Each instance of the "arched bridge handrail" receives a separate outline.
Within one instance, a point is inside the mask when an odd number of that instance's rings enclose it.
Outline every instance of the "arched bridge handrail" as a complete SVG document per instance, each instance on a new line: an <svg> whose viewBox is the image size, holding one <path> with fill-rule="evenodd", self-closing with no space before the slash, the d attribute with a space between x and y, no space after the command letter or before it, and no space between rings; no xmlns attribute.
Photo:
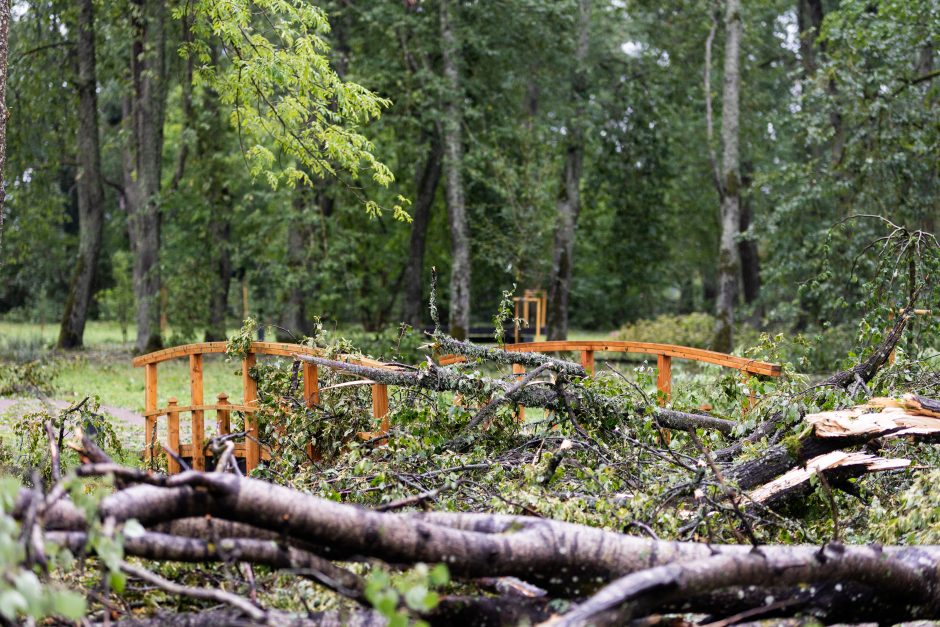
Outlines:
<svg viewBox="0 0 940 627"><path fill-rule="evenodd" d="M538 352L545 353L575 351L592 353L603 352L637 353L686 359L732 368L752 374L776 377L782 373L780 365L703 349L667 344L626 341L614 341L597 340L593 341L555 341L508 344L503 347L508 352ZM461 356L447 355L440 358L439 364L446 365L465 360Z"/></svg>
<svg viewBox="0 0 940 627"><path fill-rule="evenodd" d="M132 364L136 367L164 362L173 359L200 354L225 353L228 343L223 341L190 344L172 347L139 356L133 359ZM291 357L297 354L322 357L326 354L320 349L298 344L275 342L267 342L257 341L251 343L250 352L259 355L269 355ZM385 363L365 358L358 358L352 359L344 356L343 360L367 366L378 367L385 366Z"/></svg>
<svg viewBox="0 0 940 627"><path fill-rule="evenodd" d="M331 356L321 349L298 344L275 342L251 342L249 350L241 359L242 365L243 398L241 403L229 403L227 395L220 394L218 403L204 403L203 358L204 354L225 353L228 343L220 341L189 344L165 349L136 357L132 362L134 367L145 367L145 457L152 458L158 446L156 439L158 417L166 416L168 439L166 449L178 455L187 452L191 455L193 469L205 470L204 429L204 418L207 411L216 413L220 434L229 434L229 414L234 411L245 413L245 425L248 436L236 455L245 457L246 468L249 472L258 465L263 455L256 412L258 394L257 383L249 373L259 355L294 357L298 355L326 357L366 366L398 370L397 366L362 357L345 355ZM190 403L181 406L175 398L168 399L166 406L158 407L158 365L162 362L189 357L190 383ZM359 432L360 439L372 441L388 433L388 390L386 384L359 381L372 386L372 416L381 423L377 432ZM303 362L304 399L310 408L319 403L318 367L314 363ZM192 444L182 443L179 438L179 418L182 413L190 413L192 428ZM168 460L168 471L172 473L181 471L177 457Z"/></svg>

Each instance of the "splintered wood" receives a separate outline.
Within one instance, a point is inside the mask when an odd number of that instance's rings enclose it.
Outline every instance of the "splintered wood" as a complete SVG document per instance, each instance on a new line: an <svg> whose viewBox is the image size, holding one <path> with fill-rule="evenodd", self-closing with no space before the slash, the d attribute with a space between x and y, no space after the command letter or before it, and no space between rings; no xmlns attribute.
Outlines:
<svg viewBox="0 0 940 627"><path fill-rule="evenodd" d="M823 438L842 438L856 436L864 436L897 437L907 435L925 435L940 434L940 403L934 400L909 394L899 400L890 398L874 398L865 405L848 409L810 414L805 417L806 421L813 426L816 437Z"/></svg>
<svg viewBox="0 0 940 627"><path fill-rule="evenodd" d="M848 471L855 471L859 474L904 468L910 465L910 460L902 459L887 459L864 453L839 451L835 451L814 458L808 461L804 467L794 469L772 481L752 491L750 495L753 500L759 503L764 503L798 488L802 485L807 483L813 475L838 469L844 469Z"/></svg>
<svg viewBox="0 0 940 627"><path fill-rule="evenodd" d="M874 398L864 405L847 409L808 414L804 418L813 428L815 438L833 440L844 439L848 445L877 438L894 438L904 436L926 437L940 435L940 401L909 394L900 399L888 398ZM875 472L901 469L909 466L911 462L906 459L889 459L866 453L837 450L811 458L801 467L793 469L752 491L749 496L757 503L769 504L795 492L808 491L811 477L820 473L845 478Z"/></svg>

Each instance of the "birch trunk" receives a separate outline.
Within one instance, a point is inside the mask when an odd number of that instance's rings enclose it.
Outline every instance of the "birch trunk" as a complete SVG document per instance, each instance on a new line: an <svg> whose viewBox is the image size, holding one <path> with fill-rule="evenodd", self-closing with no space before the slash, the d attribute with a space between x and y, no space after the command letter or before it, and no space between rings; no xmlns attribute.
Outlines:
<svg viewBox="0 0 940 627"><path fill-rule="evenodd" d="M583 124L584 106L587 95L586 62L589 44L591 9L591 0L580 0L575 65L571 85L571 97L574 102L574 111L568 122L565 162L561 192L556 207L556 223L552 269L548 296L547 335L549 340L563 340L567 338L569 305L573 266L573 255L577 222L581 207L580 190L584 152Z"/></svg>
<svg viewBox="0 0 940 627"><path fill-rule="evenodd" d="M78 9L76 34L78 110L77 155L79 168L76 178L79 215L79 250L66 302L57 345L64 349L83 347L83 336L102 243L104 204L97 116L95 19L93 0L81 0Z"/></svg>
<svg viewBox="0 0 940 627"><path fill-rule="evenodd" d="M447 92L445 98L443 131L445 192L450 228L452 255L452 263L450 283L450 302L449 331L452 336L459 339L466 339L470 327L470 296L471 276L469 227L466 208L462 174L463 149L462 142L462 115L461 106L462 96L458 65L459 50L450 14L450 0L440 0L440 23L443 69Z"/></svg>
<svg viewBox="0 0 940 627"><path fill-rule="evenodd" d="M725 17L726 40L724 66L724 82L722 108L722 152L721 179L723 190L720 213L721 230L718 273L719 281L717 300L717 324L715 344L716 350L729 352L733 346L734 307L737 295L740 270L740 260L737 244L735 240L740 228L740 166L739 145L740 49L742 33L741 0L728 0Z"/></svg>
<svg viewBox="0 0 940 627"><path fill-rule="evenodd" d="M163 126L166 96L165 79L165 3L161 0L137 0L132 25L134 32L130 63L131 87L124 103L124 117L127 133L123 164L125 201L127 206L129 238L134 259L133 270L134 289L137 302L137 352L147 352L162 346L160 331L160 287L161 283L159 263L160 235L160 193L163 140Z"/></svg>

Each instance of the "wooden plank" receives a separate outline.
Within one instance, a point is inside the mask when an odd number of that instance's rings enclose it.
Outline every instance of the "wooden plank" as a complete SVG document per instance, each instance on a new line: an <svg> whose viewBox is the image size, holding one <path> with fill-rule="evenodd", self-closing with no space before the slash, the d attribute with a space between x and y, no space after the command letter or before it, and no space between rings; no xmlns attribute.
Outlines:
<svg viewBox="0 0 940 627"><path fill-rule="evenodd" d="M513 364L512 367L513 374L518 376L515 378L521 378L525 375L526 371L525 366L518 364ZM521 423L525 423L525 407L519 406L517 410L516 417L517 422Z"/></svg>
<svg viewBox="0 0 940 627"><path fill-rule="evenodd" d="M226 352L227 342L206 342L184 345L165 349L136 357L132 362L136 368L151 363L157 363L171 359L179 358L195 354L217 354ZM276 342L251 342L251 352L257 355L270 355L288 357L296 355L323 356L322 349L296 344ZM351 358L347 356L337 356L336 360L373 367L387 368L395 370L400 369L380 361L365 358Z"/></svg>
<svg viewBox="0 0 940 627"><path fill-rule="evenodd" d="M206 411L216 411L220 409L226 409L230 411L235 411L249 413L256 411L258 407L252 407L236 404L227 403L226 405L211 404L180 406L177 409L178 412L183 413L199 410ZM166 415L168 407L161 407L153 410L143 412L144 417Z"/></svg>
<svg viewBox="0 0 940 627"><path fill-rule="evenodd" d="M179 412L176 409L178 401L175 397L171 397L168 401L167 422L167 448L180 456ZM171 456L168 456L167 468L168 474L174 474L178 473L182 470L178 462L174 460Z"/></svg>
<svg viewBox="0 0 940 627"><path fill-rule="evenodd" d="M258 420L253 412L246 416L246 429L248 433L246 440L246 471L249 473L255 469L260 462L260 451ZM244 391L243 402L245 406L257 406L257 382L250 376L249 371L256 363L256 357L254 353L249 353L243 360L242 365L243 387Z"/></svg>
<svg viewBox="0 0 940 627"><path fill-rule="evenodd" d="M217 395L218 404L217 405L216 414L217 428L219 435L226 435L230 433L230 411L228 408L228 397L226 393L222 392Z"/></svg>
<svg viewBox="0 0 940 627"><path fill-rule="evenodd" d="M373 417L380 420L380 424L379 431L374 435L379 435L388 433L389 429L388 413L389 409L388 398L388 389L386 384L372 384Z"/></svg>
<svg viewBox="0 0 940 627"><path fill-rule="evenodd" d="M245 451L246 447L244 443L236 443L234 447L233 454L236 457L241 458L245 458ZM180 456L184 458L192 458L192 444L181 444ZM265 461L269 461L272 457L271 452L267 447L262 447L260 458ZM206 456L214 456L211 450L206 452Z"/></svg>
<svg viewBox="0 0 940 627"><path fill-rule="evenodd" d="M593 376L595 373L595 355L594 351L590 350L581 351L581 364L582 366L588 374Z"/></svg>
<svg viewBox="0 0 940 627"><path fill-rule="evenodd" d="M663 394L660 400L660 405L665 405L671 395L671 357L666 355L659 355L657 361L657 390Z"/></svg>
<svg viewBox="0 0 940 627"><path fill-rule="evenodd" d="M154 362L154 364L147 364L145 371L145 411L154 410L157 406L158 391L157 366ZM155 429L157 420L156 416L147 416L145 420L145 460L148 461L152 460L156 444Z"/></svg>
<svg viewBox="0 0 940 627"><path fill-rule="evenodd" d="M304 390L304 397L307 407L312 407L319 404L318 365L308 362L304 362L303 368Z"/></svg>
<svg viewBox="0 0 940 627"><path fill-rule="evenodd" d="M203 452L204 430L204 411L196 409L191 412L191 421L192 441L194 449L193 469L199 471L205 471L205 460ZM204 403L203 361L202 354L192 354L190 358L190 380L191 404L198 406Z"/></svg>

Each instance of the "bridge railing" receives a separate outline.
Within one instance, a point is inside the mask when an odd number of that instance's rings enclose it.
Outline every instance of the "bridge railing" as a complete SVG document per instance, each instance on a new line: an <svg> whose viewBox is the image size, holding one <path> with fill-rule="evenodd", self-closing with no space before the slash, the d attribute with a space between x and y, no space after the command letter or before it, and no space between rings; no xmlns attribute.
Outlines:
<svg viewBox="0 0 940 627"><path fill-rule="evenodd" d="M238 457L244 457L247 471L253 470L263 458L270 458L270 452L263 449L259 437L258 421L256 417L258 393L256 381L248 373L257 362L257 355L269 355L289 357L296 355L325 356L322 350L297 344L270 342L252 342L250 350L242 360L243 396L241 403L231 403L225 393L218 394L216 403L206 403L204 398L203 355L225 353L227 342L207 342L174 347L139 356L132 361L134 367L143 367L145 378L145 459L151 459L160 449L157 440L157 423L160 416L167 416L167 448L181 457L191 458L193 469L205 470L205 412L215 412L218 432L222 435L230 434L230 415L233 411L245 413L247 435L245 443L236 445L234 453ZM170 397L165 406L158 407L158 365L163 362L188 357L190 381L190 404L180 406L176 398ZM379 421L379 431L359 433L361 439L370 439L388 433L388 392L386 384L372 383L372 416ZM318 365L303 361L304 400L309 407L319 403ZM191 443L180 443L180 414L191 414ZM344 361L375 367L393 367L377 361L360 358L340 358ZM168 454L168 472L175 473L181 470L179 463Z"/></svg>
<svg viewBox="0 0 940 627"><path fill-rule="evenodd" d="M579 352L581 364L589 374L593 375L595 371L595 353L602 352L629 353L655 355L657 359L657 388L662 394L663 403L670 397L672 388L672 359L676 358L717 365L738 370L747 376L756 375L776 377L782 373L780 365L703 349L666 344L626 341L576 341L555 341L507 344L503 349L512 352L535 352L542 353ZM440 358L439 364L444 365L466 361L464 357L456 355L447 355ZM520 375L525 373L524 367L517 364L513 367L513 372Z"/></svg>

